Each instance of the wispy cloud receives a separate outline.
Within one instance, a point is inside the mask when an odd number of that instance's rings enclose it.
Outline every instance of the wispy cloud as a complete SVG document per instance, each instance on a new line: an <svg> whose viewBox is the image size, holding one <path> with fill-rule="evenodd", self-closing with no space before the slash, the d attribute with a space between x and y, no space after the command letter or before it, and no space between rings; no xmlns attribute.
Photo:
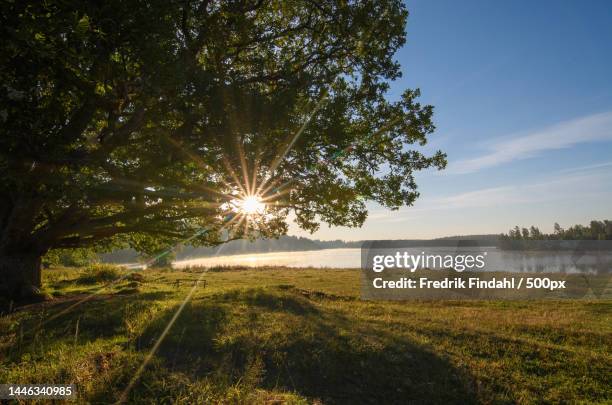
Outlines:
<svg viewBox="0 0 612 405"><path fill-rule="evenodd" d="M450 173L470 173L518 160L536 157L546 151L568 148L581 143L612 140L612 111L587 116L563 122L523 135L510 136L494 142L488 146L489 151L483 155L449 164Z"/></svg>
<svg viewBox="0 0 612 405"><path fill-rule="evenodd" d="M527 205L548 202L559 202L578 199L584 201L588 199L609 199L612 194L608 186L612 181L612 171L604 171L598 170L604 165L594 165L590 168L583 167L585 172L569 175L558 176L536 182L479 189L441 197L419 200L415 206L407 209L401 209L400 213L378 210L368 218L377 221L400 222L417 218L428 212L434 211L438 212L444 211L499 207L502 210L512 206L522 204Z"/></svg>
<svg viewBox="0 0 612 405"><path fill-rule="evenodd" d="M603 162L605 163L600 163L583 166L575 167L562 170L557 173L572 173L593 170L600 169L604 169L610 167L612 167L612 162Z"/></svg>
<svg viewBox="0 0 612 405"><path fill-rule="evenodd" d="M428 203L426 209L456 209L486 207L501 207L514 204L535 203L547 201L562 201L575 198L581 198L598 194L611 194L607 186L612 179L612 172L603 172L595 171L591 173L557 176L543 181L482 189L434 199Z"/></svg>

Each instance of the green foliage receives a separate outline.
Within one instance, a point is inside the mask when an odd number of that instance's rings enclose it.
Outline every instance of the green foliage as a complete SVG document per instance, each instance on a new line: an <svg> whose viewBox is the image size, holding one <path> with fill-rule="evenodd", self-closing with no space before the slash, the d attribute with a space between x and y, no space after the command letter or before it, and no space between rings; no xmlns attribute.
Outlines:
<svg viewBox="0 0 612 405"><path fill-rule="evenodd" d="M121 277L121 272L119 267L114 265L101 263L97 263L84 267L80 276L78 280L82 283L90 283L88 284L103 282L101 283L107 282L114 281Z"/></svg>
<svg viewBox="0 0 612 405"><path fill-rule="evenodd" d="M148 266L155 268L167 268L171 267L172 263L176 258L176 255L174 251L164 251L155 256L153 262Z"/></svg>
<svg viewBox="0 0 612 405"><path fill-rule="evenodd" d="M406 90L396 103L385 100L388 82L400 77L400 68L392 56L403 45L408 12L401 0L384 0L320 4L297 1L224 2L190 1L49 1L41 2L3 2L0 6L0 52L3 56L0 72L0 209L3 241L0 254L26 249L42 255L47 249L83 247L119 242L149 253L190 237L190 243L209 245L251 235L272 236L285 233L288 212L293 211L301 227L313 231L321 220L331 225L360 226L367 217L366 200L392 208L413 204L418 194L413 172L428 168L445 168L446 160L442 151L427 157L410 145L423 145L434 129L431 106L418 104L419 90ZM226 206L238 193L266 182L265 195L271 198L267 214L254 221L235 221Z"/></svg>
<svg viewBox="0 0 612 405"><path fill-rule="evenodd" d="M83 248L78 248L76 249L55 249L51 250L43 257L42 262L45 267L54 266L79 267L88 265L98 261L98 255L93 249Z"/></svg>

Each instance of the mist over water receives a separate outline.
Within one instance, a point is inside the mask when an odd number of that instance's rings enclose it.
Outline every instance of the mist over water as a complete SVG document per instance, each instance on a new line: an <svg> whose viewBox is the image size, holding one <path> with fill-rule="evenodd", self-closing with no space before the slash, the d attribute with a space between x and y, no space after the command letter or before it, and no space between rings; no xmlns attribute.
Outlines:
<svg viewBox="0 0 612 405"><path fill-rule="evenodd" d="M547 273L551 272L580 273L596 273L609 272L612 267L612 252L598 252L594 254L587 253L578 255L574 252L547 252L543 251L533 252L509 251L500 250L493 247L461 247L450 249L446 247L414 247L400 250L414 255L425 254L448 254L455 255L481 253L486 252L485 268L481 271L497 271ZM354 248L329 249L306 251L259 253L206 257L177 261L172 266L176 268L181 268L201 266L207 267L222 266L248 266L252 267L271 266L333 268L361 268L361 249Z"/></svg>

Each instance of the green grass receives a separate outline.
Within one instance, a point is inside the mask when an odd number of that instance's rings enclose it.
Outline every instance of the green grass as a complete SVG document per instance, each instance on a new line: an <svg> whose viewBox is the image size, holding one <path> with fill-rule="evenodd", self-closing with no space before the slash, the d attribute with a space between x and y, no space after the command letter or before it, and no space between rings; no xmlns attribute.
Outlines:
<svg viewBox="0 0 612 405"><path fill-rule="evenodd" d="M305 269L217 269L204 275L194 294L129 395L129 403L531 403L610 403L612 396L609 378L611 369L612 301L494 301L378 302L360 301L359 270ZM80 402L105 403L117 400L201 273L197 271L146 270L139 276L121 279L99 291L104 282L83 282L82 272L54 268L45 273L46 289L56 300L23 308L0 318L0 383L76 383ZM98 294L74 307L76 301L97 290Z"/></svg>

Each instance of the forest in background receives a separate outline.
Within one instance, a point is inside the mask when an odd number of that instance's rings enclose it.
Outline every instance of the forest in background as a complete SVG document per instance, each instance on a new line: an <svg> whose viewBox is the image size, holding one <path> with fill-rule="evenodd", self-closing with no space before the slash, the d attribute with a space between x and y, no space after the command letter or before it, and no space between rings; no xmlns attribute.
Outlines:
<svg viewBox="0 0 612 405"><path fill-rule="evenodd" d="M236 240L214 247L196 247L189 245L179 246L160 260L159 265L168 265L171 261L218 255L226 255L290 251L301 251L342 248L360 248L365 241L321 240L285 235L276 239ZM562 228L558 223L554 224L553 233L545 233L535 226L527 228L517 226L505 234L460 235L437 238L430 241L476 240L490 242L504 248L504 241L571 240L612 240L612 220L593 220L587 225L573 225L566 229ZM84 249L52 250L45 259L45 265L62 265L70 267L82 266L92 262L99 261L110 263L132 263L143 261L143 257L136 251L132 249L121 249L105 253L97 253L92 250ZM418 240L407 239L403 242L418 242Z"/></svg>
<svg viewBox="0 0 612 405"><path fill-rule="evenodd" d="M564 230L558 223L554 224L553 233L542 233L538 227L532 226L528 228L520 228L517 226L506 234L501 235L501 240L612 240L612 220L593 220L587 225L574 225Z"/></svg>

